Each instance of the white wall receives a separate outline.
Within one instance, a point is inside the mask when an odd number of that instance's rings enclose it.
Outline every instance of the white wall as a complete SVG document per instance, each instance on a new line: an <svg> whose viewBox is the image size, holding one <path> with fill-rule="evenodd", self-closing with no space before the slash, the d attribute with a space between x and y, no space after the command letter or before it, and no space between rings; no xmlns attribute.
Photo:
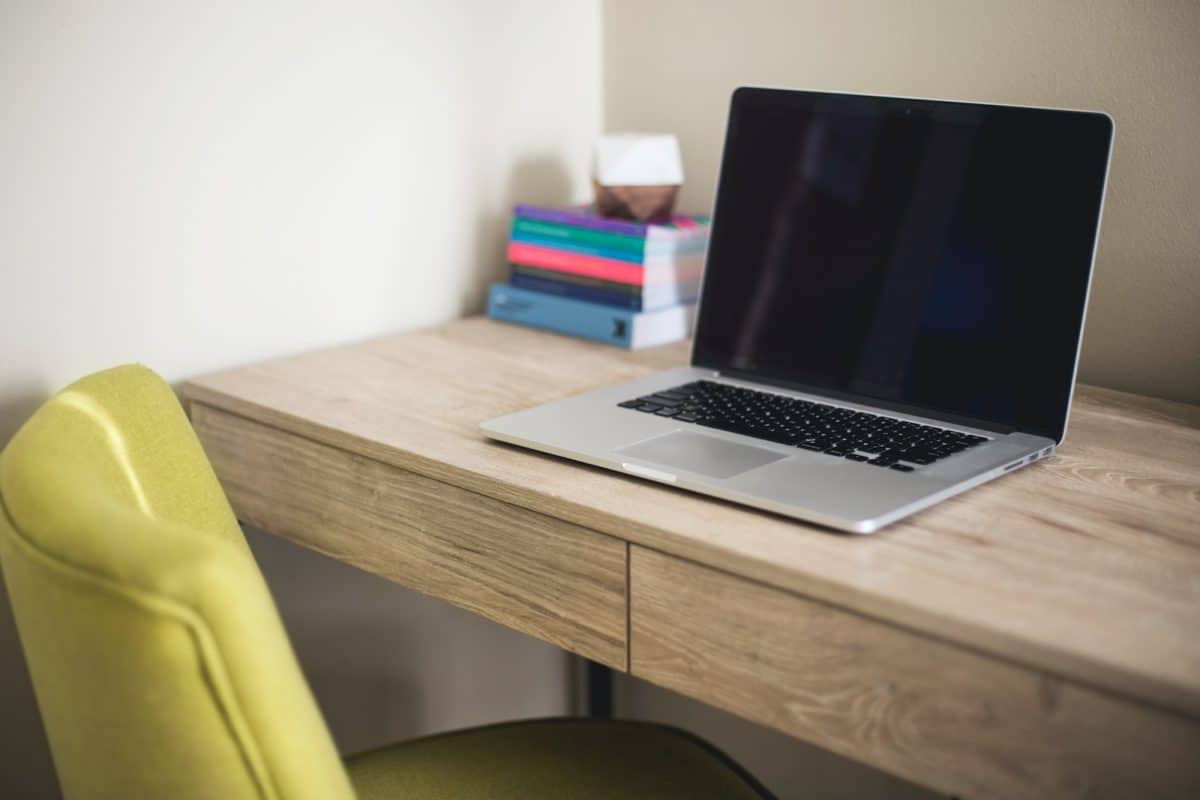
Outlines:
<svg viewBox="0 0 1200 800"><path fill-rule="evenodd" d="M585 197L588 152L601 123L600 12L595 2L290 2L0 2L0 444L50 392L82 374L122 362L143 361L172 381L221 367L446 320L480 309L486 282L504 273L503 249L507 209L515 199L560 203ZM378 739L503 716L562 711L564 658L558 651L258 536L251 538L342 744L361 748ZM22 797L53 796L49 767L5 599L0 599L0 787Z"/></svg>
<svg viewBox="0 0 1200 800"><path fill-rule="evenodd" d="M558 200L583 196L589 146L600 125L599 18L593 4L455 2L433 3L288 3L286 12L258 3L81 2L5 4L0 21L0 281L6 300L0 320L0 386L5 402L22 404L83 373L124 361L141 360L171 378L394 329L434 323L480 307L485 279L503 272L502 223L512 197Z"/></svg>
<svg viewBox="0 0 1200 800"><path fill-rule="evenodd" d="M1190 402L1200 402L1200 370L1196 366L1200 335L1200 149L1200 4L1194 0L1004 0L737 0L604 0L605 125L610 129L635 128L678 132L682 142L687 180L681 199L688 207L707 208L712 200L730 91L743 84L969 99L1108 110L1116 119L1117 130L1110 182L1079 373L1082 381Z"/></svg>

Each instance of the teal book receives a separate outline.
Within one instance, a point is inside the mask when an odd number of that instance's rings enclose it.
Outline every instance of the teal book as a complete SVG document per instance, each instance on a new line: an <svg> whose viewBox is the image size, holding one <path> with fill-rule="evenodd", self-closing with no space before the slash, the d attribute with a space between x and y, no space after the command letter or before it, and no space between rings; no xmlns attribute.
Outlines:
<svg viewBox="0 0 1200 800"><path fill-rule="evenodd" d="M494 284L489 292L488 315L494 319L521 324L632 349L655 346L683 339L690 335L695 312L695 304L678 305L647 312L639 312L608 305L531 291L506 284Z"/></svg>
<svg viewBox="0 0 1200 800"><path fill-rule="evenodd" d="M641 237L577 227L558 223L514 217L512 228L512 237L534 237L545 240L562 241L569 241L582 245L588 245L605 249L622 251L639 257L643 254L645 246L645 238Z"/></svg>
<svg viewBox="0 0 1200 800"><path fill-rule="evenodd" d="M624 249L619 249L581 242L568 238L554 238L535 235L516 229L519 227L515 224L509 241L543 247L552 248L567 252L596 257L618 260L634 264L642 264L645 257L643 252Z"/></svg>
<svg viewBox="0 0 1200 800"><path fill-rule="evenodd" d="M556 247L572 252L639 263L650 259L680 257L702 252L707 244L707 225L697 226L695 234L688 238L651 239L538 220L515 217L511 229L511 240L542 246Z"/></svg>

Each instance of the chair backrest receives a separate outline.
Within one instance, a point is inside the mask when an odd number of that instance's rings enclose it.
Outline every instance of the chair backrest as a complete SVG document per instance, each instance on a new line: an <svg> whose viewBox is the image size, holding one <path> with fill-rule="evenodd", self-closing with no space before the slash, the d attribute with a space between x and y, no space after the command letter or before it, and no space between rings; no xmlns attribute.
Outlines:
<svg viewBox="0 0 1200 800"><path fill-rule="evenodd" d="M339 800L354 798L348 778L294 656L269 593L207 459L170 387L145 367L123 366L87 377L52 397L17 433L0 456L0 563L65 798L117 798Z"/></svg>

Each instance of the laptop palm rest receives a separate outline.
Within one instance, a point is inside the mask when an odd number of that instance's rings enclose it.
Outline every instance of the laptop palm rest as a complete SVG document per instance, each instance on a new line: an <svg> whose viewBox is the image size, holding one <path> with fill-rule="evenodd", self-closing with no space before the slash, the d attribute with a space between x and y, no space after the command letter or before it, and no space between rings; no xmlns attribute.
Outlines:
<svg viewBox="0 0 1200 800"><path fill-rule="evenodd" d="M662 466L674 468L719 479L729 478L747 471L789 457L785 454L763 448L732 442L693 432L677 431L639 442L615 452L621 455Z"/></svg>

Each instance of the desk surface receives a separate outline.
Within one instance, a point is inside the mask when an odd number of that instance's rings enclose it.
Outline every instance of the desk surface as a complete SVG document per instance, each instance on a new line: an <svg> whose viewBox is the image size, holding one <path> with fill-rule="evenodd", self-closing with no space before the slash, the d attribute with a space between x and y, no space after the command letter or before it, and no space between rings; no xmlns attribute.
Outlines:
<svg viewBox="0 0 1200 800"><path fill-rule="evenodd" d="M1190 719L1200 716L1200 408L1088 386L1078 387L1066 443L1053 457L932 508L871 537L850 536L489 441L477 429L481 420L686 362L685 344L633 353L473 317L440 327L319 351L201 377L184 387L189 400L378 462L717 570L942 642Z"/></svg>

